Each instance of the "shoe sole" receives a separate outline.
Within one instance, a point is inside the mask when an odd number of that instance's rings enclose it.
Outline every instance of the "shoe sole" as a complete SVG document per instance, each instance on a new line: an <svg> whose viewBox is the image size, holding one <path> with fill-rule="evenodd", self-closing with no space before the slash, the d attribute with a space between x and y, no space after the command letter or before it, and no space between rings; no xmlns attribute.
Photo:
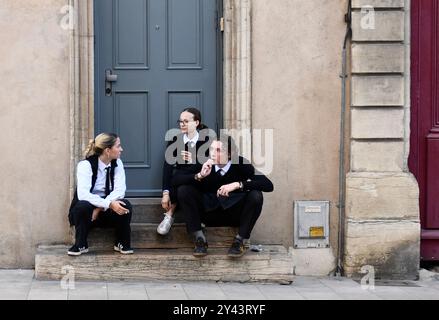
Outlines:
<svg viewBox="0 0 439 320"><path fill-rule="evenodd" d="M134 253L133 249L132 251L121 251L118 247L114 246L113 250L122 254L132 254Z"/></svg>
<svg viewBox="0 0 439 320"><path fill-rule="evenodd" d="M79 253L73 252L68 252L66 253L70 256L79 256L83 253L77 252Z"/></svg>
<svg viewBox="0 0 439 320"><path fill-rule="evenodd" d="M242 257L245 253L241 253L243 254L228 254L226 255L230 258L238 258Z"/></svg>
<svg viewBox="0 0 439 320"><path fill-rule="evenodd" d="M164 233L160 231L158 230L160 229L157 229L157 233L160 235L164 236L168 234L170 230L168 230L168 231Z"/></svg>
<svg viewBox="0 0 439 320"><path fill-rule="evenodd" d="M90 251L87 249L85 250L84 250L80 252L72 252L68 251L67 254L70 256L81 256L79 255L87 253Z"/></svg>
<svg viewBox="0 0 439 320"><path fill-rule="evenodd" d="M207 256L207 253L193 253L193 256L196 257L202 257Z"/></svg>

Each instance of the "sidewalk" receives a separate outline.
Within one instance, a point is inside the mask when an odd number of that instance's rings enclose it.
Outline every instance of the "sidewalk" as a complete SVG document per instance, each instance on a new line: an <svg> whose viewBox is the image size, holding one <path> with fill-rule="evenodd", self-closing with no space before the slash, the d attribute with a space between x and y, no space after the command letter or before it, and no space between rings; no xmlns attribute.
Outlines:
<svg viewBox="0 0 439 320"><path fill-rule="evenodd" d="M112 300L116 299L127 300L305 300L309 299L342 300L358 299L363 300L399 299L422 300L439 300L439 281L435 280L425 281L407 281L383 285L377 282L374 289L363 290L358 282L346 278L329 278L305 277L297 276L293 285L264 284L211 283L201 282L192 283L188 282L83 282L75 282L75 289L62 289L59 281L35 281L33 270L0 270L0 300Z"/></svg>

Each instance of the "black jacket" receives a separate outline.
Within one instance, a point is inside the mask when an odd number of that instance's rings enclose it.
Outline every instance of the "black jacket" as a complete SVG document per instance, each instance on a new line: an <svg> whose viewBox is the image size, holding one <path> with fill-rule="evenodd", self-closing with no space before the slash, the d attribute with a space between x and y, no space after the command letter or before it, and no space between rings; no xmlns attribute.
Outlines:
<svg viewBox="0 0 439 320"><path fill-rule="evenodd" d="M239 157L239 163L233 164L231 166L227 173L223 176L216 172L214 166L210 174L210 175L200 181L195 180L195 174L199 172L199 171L193 174L184 174L176 175L172 180L173 186L188 185L194 185L200 188L204 195L204 204L207 211L214 210L220 205L225 209L229 208L241 200L244 195L245 197L246 192L254 190L265 192L272 192L274 188L273 184L266 176L261 173L256 173L254 166L242 157ZM229 197L216 197L217 191L222 185L229 184L235 182L243 182L243 192L239 191L236 191L230 194Z"/></svg>
<svg viewBox="0 0 439 320"><path fill-rule="evenodd" d="M200 171L202 166L201 160L196 157L198 151L205 143L209 143L209 139L208 137L204 140L199 139L196 144L194 148L189 148L188 143L184 144L183 135L184 134L180 134L167 144L167 148L168 147L175 143L179 144L181 148L192 153L192 159L196 159L196 163L188 163L182 159L181 155L177 154L177 150L174 150L173 157L177 159L177 162L174 164L169 164L165 159L163 167L163 171L162 190L169 190L172 186L172 179L173 175L180 174L194 174ZM206 150L205 157L208 158L209 154L208 147L206 146Z"/></svg>

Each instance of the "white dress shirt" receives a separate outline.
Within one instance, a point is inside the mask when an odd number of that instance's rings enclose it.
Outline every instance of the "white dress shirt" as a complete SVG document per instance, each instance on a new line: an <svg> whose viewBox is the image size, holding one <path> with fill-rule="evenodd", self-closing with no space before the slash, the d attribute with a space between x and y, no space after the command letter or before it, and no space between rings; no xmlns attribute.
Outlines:
<svg viewBox="0 0 439 320"><path fill-rule="evenodd" d="M215 170L217 173L220 169L221 170L220 172L221 176L224 176L229 170L231 166L232 162L229 160L227 164L222 168L221 168L217 165L215 165Z"/></svg>
<svg viewBox="0 0 439 320"><path fill-rule="evenodd" d="M195 147L195 146L199 139L199 134L200 133L196 132L194 137L191 139L190 140L187 134L184 134L183 138L184 142L185 145L187 143L190 142L190 146L191 148Z"/></svg>
<svg viewBox="0 0 439 320"><path fill-rule="evenodd" d="M115 200L120 200L125 197L126 183L125 173L122 161L118 159L114 174L114 189L105 199L105 190L106 168L111 166L111 164L105 165L99 158L98 163L97 179L94 188L90 194L90 192L92 181L92 176L93 174L90 162L86 160L79 162L77 168L77 185L78 201L87 201L97 207L104 208L106 211L109 207L111 202Z"/></svg>

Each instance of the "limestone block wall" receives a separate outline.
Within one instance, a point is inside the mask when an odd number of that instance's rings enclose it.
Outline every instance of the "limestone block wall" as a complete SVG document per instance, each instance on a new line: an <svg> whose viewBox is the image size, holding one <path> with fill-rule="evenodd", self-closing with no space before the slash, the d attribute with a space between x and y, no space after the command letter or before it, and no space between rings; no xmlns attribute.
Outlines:
<svg viewBox="0 0 439 320"><path fill-rule="evenodd" d="M344 267L347 274L356 277L360 276L361 267L368 265L374 266L376 276L388 278L416 278L419 264L420 225L418 200L419 194L417 183L407 166L410 106L410 63L409 23L410 11L409 1L399 0L353 0L352 42L351 125L351 148L350 171L347 178L345 245ZM372 6L373 10L364 10L366 5Z"/></svg>

